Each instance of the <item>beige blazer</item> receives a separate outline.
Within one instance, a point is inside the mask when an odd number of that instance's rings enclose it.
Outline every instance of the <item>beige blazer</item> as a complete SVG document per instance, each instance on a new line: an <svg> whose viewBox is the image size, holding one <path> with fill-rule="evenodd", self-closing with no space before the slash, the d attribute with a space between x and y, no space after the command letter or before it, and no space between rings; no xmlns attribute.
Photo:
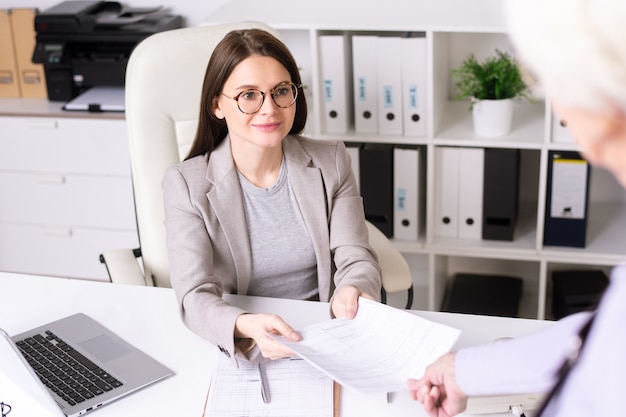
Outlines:
<svg viewBox="0 0 626 417"><path fill-rule="evenodd" d="M190 329L218 346L223 353L235 361L234 330L235 320L244 311L223 301L222 292L246 294L251 277L252 261L239 179L232 157L228 136L211 154L208 161L206 155L192 158L168 169L162 183L164 194L166 238L170 263L171 282L178 300L183 321ZM375 254L369 245L362 202L345 145L339 141L312 140L297 136L287 136L283 141L283 149L288 170L288 176L314 246L318 268L318 286L321 301L330 301L335 288L350 284L377 299L380 295L381 277Z"/></svg>

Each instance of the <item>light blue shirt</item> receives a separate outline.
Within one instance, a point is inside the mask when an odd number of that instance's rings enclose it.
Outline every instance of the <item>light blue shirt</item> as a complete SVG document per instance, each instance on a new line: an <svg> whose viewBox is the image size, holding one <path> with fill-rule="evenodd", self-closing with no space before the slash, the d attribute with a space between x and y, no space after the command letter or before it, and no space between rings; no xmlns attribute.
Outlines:
<svg viewBox="0 0 626 417"><path fill-rule="evenodd" d="M625 414L623 407L623 397L626 390L626 302L626 265L620 265L613 270L609 287L602 301L578 362L572 370L559 393L546 411L546 415L567 417L578 416L620 416ZM556 380L556 371L564 361L564 354L570 342L587 320L589 313L578 313L564 318L552 325L535 333L517 339L494 342L488 345L463 349L458 352L456 358L456 377L458 383L465 393L471 396L545 392L551 388Z"/></svg>

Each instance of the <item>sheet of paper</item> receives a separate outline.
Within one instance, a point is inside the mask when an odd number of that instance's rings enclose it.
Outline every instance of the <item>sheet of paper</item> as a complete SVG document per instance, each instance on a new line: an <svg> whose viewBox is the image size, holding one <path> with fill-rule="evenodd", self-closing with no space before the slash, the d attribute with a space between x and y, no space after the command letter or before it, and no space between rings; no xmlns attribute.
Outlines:
<svg viewBox="0 0 626 417"><path fill-rule="evenodd" d="M92 87L70 101L63 106L63 110L88 111L104 111L123 112L125 109L125 91L124 87L104 86Z"/></svg>
<svg viewBox="0 0 626 417"><path fill-rule="evenodd" d="M345 387L361 393L407 391L406 380L422 376L426 366L451 349L460 335L460 330L424 319L412 313L362 298L360 297L358 315L352 320L340 318L311 325L299 330L303 340L297 342L293 342L279 336L270 335L294 351L301 357Z"/></svg>
<svg viewBox="0 0 626 417"><path fill-rule="evenodd" d="M333 380L300 358L288 358L263 362L268 388L270 400L268 404L263 404L257 363L240 363L239 369L235 368L227 358L220 357L218 369L214 372L204 415L212 417L250 416L287 417L299 416L306 417L333 417Z"/></svg>

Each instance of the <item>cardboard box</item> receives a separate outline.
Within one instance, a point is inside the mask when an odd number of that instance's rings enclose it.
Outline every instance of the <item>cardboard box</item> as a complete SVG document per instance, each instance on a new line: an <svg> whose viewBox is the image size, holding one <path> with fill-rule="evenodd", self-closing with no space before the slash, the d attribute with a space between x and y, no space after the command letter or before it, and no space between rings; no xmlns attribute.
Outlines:
<svg viewBox="0 0 626 417"><path fill-rule="evenodd" d="M0 9L0 97L11 98L21 97L21 93L19 85L19 81L17 75L17 68L14 45L12 25L11 24L10 11L5 9Z"/></svg>
<svg viewBox="0 0 626 417"><path fill-rule="evenodd" d="M37 10L30 8L15 8L10 11L11 24L13 32L13 38L20 89L22 98L47 98L47 93L44 68L43 64L36 64L32 62L32 57L36 43L36 33L34 27L34 21Z"/></svg>

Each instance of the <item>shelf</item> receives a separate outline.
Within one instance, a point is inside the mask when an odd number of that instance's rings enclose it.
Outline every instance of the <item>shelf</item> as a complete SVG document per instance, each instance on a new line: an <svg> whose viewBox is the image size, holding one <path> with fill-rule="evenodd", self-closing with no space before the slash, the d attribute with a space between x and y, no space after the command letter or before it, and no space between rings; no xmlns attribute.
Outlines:
<svg viewBox="0 0 626 417"><path fill-rule="evenodd" d="M477 239L464 239L441 237L434 237L432 242L425 245L425 249L433 252L437 254L493 258L506 258L538 261L539 259L536 247L537 232L536 223L536 206L529 203L520 203L518 218L516 226L514 241L504 241Z"/></svg>
<svg viewBox="0 0 626 417"><path fill-rule="evenodd" d="M434 287L441 289L438 293L433 291L433 309L439 309L445 293L445 289L451 278L458 273L504 276L510 276L522 279L523 283L523 289L517 316L527 318L540 318L539 302L539 294L541 285L540 274L540 264L536 262L502 258L488 261L482 258L448 255L437 255L436 263L439 269L435 277Z"/></svg>
<svg viewBox="0 0 626 417"><path fill-rule="evenodd" d="M472 117L468 101L450 101L445 104L442 113L442 118L435 137L436 145L494 147L529 149L542 149L544 142L545 119L544 117L545 107L544 103L515 103L512 130L507 136L496 138L484 138L476 135L473 130Z"/></svg>

